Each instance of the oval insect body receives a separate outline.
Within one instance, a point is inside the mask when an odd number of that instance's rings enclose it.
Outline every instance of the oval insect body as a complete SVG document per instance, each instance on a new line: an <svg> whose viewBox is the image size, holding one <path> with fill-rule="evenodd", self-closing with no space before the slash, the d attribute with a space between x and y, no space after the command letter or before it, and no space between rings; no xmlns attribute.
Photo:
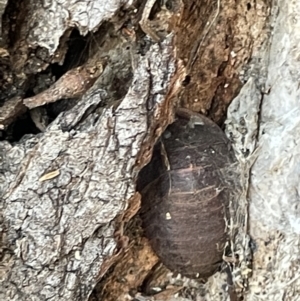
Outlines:
<svg viewBox="0 0 300 301"><path fill-rule="evenodd" d="M235 158L228 139L219 127L207 118L195 113L184 110L174 123L169 126L155 147L151 162L141 171L138 186L142 195L142 203L141 216L145 233L155 251L165 265L170 269L189 277L207 277L213 274L218 268L222 259L223 250L227 238L226 231L225 218L230 196L234 188L232 180L227 177L228 172L235 161Z"/></svg>

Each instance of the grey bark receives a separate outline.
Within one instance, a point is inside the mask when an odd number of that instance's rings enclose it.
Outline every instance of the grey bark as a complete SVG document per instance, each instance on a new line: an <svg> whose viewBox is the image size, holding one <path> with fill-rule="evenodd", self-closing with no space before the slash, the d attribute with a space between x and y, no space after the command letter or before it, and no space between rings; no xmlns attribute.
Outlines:
<svg viewBox="0 0 300 301"><path fill-rule="evenodd" d="M114 237L116 216L124 212L127 207L127 201L135 192L134 181L140 166L137 162L140 150L148 148L147 142L156 130L160 132L165 125L159 118L167 102L168 88L172 89L170 81L175 69L170 39L161 44L151 47L144 57L138 60L132 83L126 95L117 109L109 108L102 112L97 108L101 102L105 93L96 84L75 107L59 116L43 134L24 137L21 141L12 145L7 142L0 142L1 172L0 176L1 206L1 281L0 300L86 300L93 289L105 260L114 255L116 244ZM234 141L237 155L245 172L241 214L246 214L249 205L249 228L254 250L253 267L249 277L247 300L298 300L300 282L299 265L299 170L298 166L299 150L299 93L298 89L299 73L298 47L299 43L299 2L273 1L272 37L265 44L264 53L253 53L252 69L247 83L230 107L227 122L227 132L236 134ZM30 2L32 14L28 16L28 41L32 47L40 46L48 49L50 54L56 51L60 39L71 26L77 26L82 34L96 30L102 22L114 16L120 6L131 4L120 1L82 1ZM228 295L219 296L218 291L221 275L217 274L206 283L205 300L230 300ZM40 181L45 174L49 179ZM245 155L245 150L249 150L249 157ZM265 85L265 95L261 90Z"/></svg>
<svg viewBox="0 0 300 301"><path fill-rule="evenodd" d="M0 155L1 235L0 300L87 300L100 276L101 270L106 263L116 252L116 243L114 235L116 229L115 218L126 210L128 201L135 192L135 178L139 169L137 162L142 143L149 139L149 132L160 125L153 114L161 115L159 106L165 97L175 68L169 38L162 46L154 45L144 57L137 60L131 86L117 109L111 108L102 111L98 108L107 95L97 84L88 92L75 107L59 116L42 134L24 136L22 140L12 145L5 141L0 142ZM75 22L82 34L96 29L101 23L114 15L121 5L126 4L121 1L108 2L104 1L88 2L62 1L42 2L30 1L30 14L26 20L28 37L27 41L31 47L42 46L54 53L61 37Z"/></svg>
<svg viewBox="0 0 300 301"><path fill-rule="evenodd" d="M86 34L90 31L94 31L105 21L113 17L122 6L126 7L132 4L133 0L119 0L105 1L101 0L93 1L60 0L54 1L52 0L38 1L31 0L29 7L30 14L28 17L28 24L29 30L27 40L32 47L40 46L48 49L50 55L54 53L59 46L60 40L66 31L72 27L76 26L82 35Z"/></svg>
<svg viewBox="0 0 300 301"><path fill-rule="evenodd" d="M147 140L151 128L156 127L154 113L160 114L160 105L165 97L170 85L170 79L175 70L170 44L171 38L159 46L155 44L137 64L130 89L117 109L106 109L101 114L95 110L102 101L101 93L96 84L74 108L60 115L47 129L45 133L35 136L26 136L18 143L11 145L7 142L1 142L1 210L4 230L1 244L4 257L2 261L0 300L87 300L96 282L105 259L113 255L116 245L114 238L116 216L124 212L127 206L126 202L135 192L135 178L139 169L136 162L143 142ZM46 181L43 177L50 172L56 172L54 177L50 175Z"/></svg>

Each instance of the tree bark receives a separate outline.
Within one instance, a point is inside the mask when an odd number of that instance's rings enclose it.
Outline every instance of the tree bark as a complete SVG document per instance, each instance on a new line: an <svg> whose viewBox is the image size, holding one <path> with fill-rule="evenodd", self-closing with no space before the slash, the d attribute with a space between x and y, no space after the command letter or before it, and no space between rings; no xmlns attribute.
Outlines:
<svg viewBox="0 0 300 301"><path fill-rule="evenodd" d="M299 42L298 31L299 4L295 2L249 1L177 1L162 3L151 1L41 1L25 0L21 2L8 1L1 3L2 27L0 62L2 94L0 112L1 139L0 144L0 169L1 223L0 234L1 274L0 300L130 300L148 298L155 300L242 300L297 300L299 283L299 216L298 123L299 107L297 46ZM149 162L154 144L174 117L174 111L179 105L206 115L225 128L233 144L239 164L236 168L242 188L230 204L231 218L226 229L230 235L230 248L224 256L223 269L204 283L176 277L159 265L159 261L139 231L138 219L134 217L140 207L140 196L136 189L137 176L142 167ZM157 295L149 288L159 285L161 291ZM16 135L16 128L24 127L23 135ZM140 21L149 9L149 19Z"/></svg>

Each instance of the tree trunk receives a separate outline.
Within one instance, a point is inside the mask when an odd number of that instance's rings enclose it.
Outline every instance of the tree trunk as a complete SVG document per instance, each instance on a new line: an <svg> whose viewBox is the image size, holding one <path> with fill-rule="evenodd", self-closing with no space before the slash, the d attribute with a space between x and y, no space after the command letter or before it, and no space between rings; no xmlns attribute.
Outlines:
<svg viewBox="0 0 300 301"><path fill-rule="evenodd" d="M299 4L295 2L247 1L144 1L140 0L88 1L24 1L1 1L2 33L0 44L1 91L0 106L0 169L1 223L0 234L1 274L0 300L7 300L194 300L297 300L299 283L299 212L298 123L299 107L297 46L299 42L298 25ZM230 238L221 270L205 281L187 279L173 274L162 266L143 235L137 213L140 206L140 194L136 190L136 182L140 170L150 161L153 147L168 124L173 122L175 109L183 107L206 115L221 126L232 141L239 164L235 171L240 186L230 204L230 217L227 228Z"/></svg>

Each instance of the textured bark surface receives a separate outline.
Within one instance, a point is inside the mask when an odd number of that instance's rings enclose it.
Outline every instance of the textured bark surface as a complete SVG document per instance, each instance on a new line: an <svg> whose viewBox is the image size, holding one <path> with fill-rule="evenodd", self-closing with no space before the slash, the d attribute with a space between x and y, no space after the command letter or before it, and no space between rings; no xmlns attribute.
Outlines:
<svg viewBox="0 0 300 301"><path fill-rule="evenodd" d="M0 300L134 300L237 300L241 296L246 300L299 300L299 200L298 139L299 101L298 84L299 6L296 2L260 0L236 1L147 1L72 1L46 1L25 0L21 1L0 1L0 12L2 29L0 43L0 207L0 280ZM161 266L140 232L139 219L131 219L139 208L140 197L135 188L138 172L150 160L153 146L165 128L173 119L173 108L181 106L203 113L220 124L225 120L227 136L232 140L239 163L243 190L238 200L233 199L229 207L231 217L227 225L231 240L231 252L225 255L221 271L208 279L206 284L174 275ZM72 73L107 59L105 70L90 81L86 73ZM55 102L29 111L22 101L27 98L37 100L39 106L50 99ZM142 16L150 17L141 23ZM39 94L53 97L39 98ZM144 34L139 25L143 24Z"/></svg>
<svg viewBox="0 0 300 301"><path fill-rule="evenodd" d="M225 119L227 106L237 94L242 85L245 72L245 66L251 59L253 51L258 51L262 46L264 40L268 38L268 25L266 25L270 12L271 1L241 1L228 0L224 1L185 1L176 29L176 45L178 49L178 56L187 64L188 84L182 93L180 100L182 106L209 116L215 121L219 123Z"/></svg>
<svg viewBox="0 0 300 301"><path fill-rule="evenodd" d="M94 110L102 100L98 91L90 91L79 104L56 119L42 136L24 137L23 141L14 146L5 143L1 144L2 170L2 197L5 201L3 211L5 231L2 241L6 253L3 262L5 267L2 271L3 286L5 290L1 292L1 299L22 300L46 299L61 300L85 300L91 292L106 258L113 255L116 245L114 238L115 227L113 220L127 208L126 201L134 195L134 182L136 162L142 143L154 122L147 123L150 112L146 106L156 93L158 86L162 94L153 102L153 110L157 110L158 104L166 91L169 80L175 69L171 59L172 48L164 45L161 50L156 46L139 62L133 78L132 86L120 105L115 111L108 109L100 115ZM151 67L151 56L155 56L155 61L164 64L164 68L158 70L155 66ZM17 288L14 283L19 283ZM152 84L150 88L150 77ZM40 178L50 175L44 179Z"/></svg>
<svg viewBox="0 0 300 301"><path fill-rule="evenodd" d="M91 293L96 283L110 266L110 259L115 257L122 248L122 230L119 235L115 232L120 226L116 219L119 214L121 219L128 206L127 200L132 199L132 207L138 208L139 198L135 193L134 181L140 166L145 162L140 153L143 144L151 150L154 129L159 135L159 128L166 126L168 119L160 120L160 116L172 111L163 101L173 85L169 83L175 71L171 37L162 44L151 47L142 58L137 56L132 77L128 77L130 73L130 61L124 54L120 63L114 61L126 41L122 40L112 50L110 69L106 72L106 78L100 80L84 96L81 101L60 115L47 127L45 132L38 135L25 135L18 143L10 144L6 141L1 141L1 189L2 235L1 242L2 260L1 277L2 283L0 293L2 300L86 300ZM109 99L109 91L101 90L101 85L113 86L116 76L112 69L122 65L118 78L128 78L123 87L129 87L118 106L103 108L103 102ZM33 46L37 43L49 49L49 55L57 47L55 37L60 37L65 28L61 27L54 33L50 26L42 39L35 40L34 36L42 27L34 29L28 26L30 33L26 43ZM33 18L42 18L43 22L58 22L63 15L58 11L59 19L48 14L50 7L37 10L29 5L28 9L35 12L34 16L29 15L24 23L31 24ZM61 89L73 89L74 82L66 80L68 74L64 78L66 87ZM97 14L97 20L90 20L100 25L106 18ZM116 7L107 5L111 15L120 7L119 3ZM75 95L59 95L58 99L64 97L79 97ZM74 17L77 9L73 7ZM18 64L19 69L26 68Z"/></svg>

